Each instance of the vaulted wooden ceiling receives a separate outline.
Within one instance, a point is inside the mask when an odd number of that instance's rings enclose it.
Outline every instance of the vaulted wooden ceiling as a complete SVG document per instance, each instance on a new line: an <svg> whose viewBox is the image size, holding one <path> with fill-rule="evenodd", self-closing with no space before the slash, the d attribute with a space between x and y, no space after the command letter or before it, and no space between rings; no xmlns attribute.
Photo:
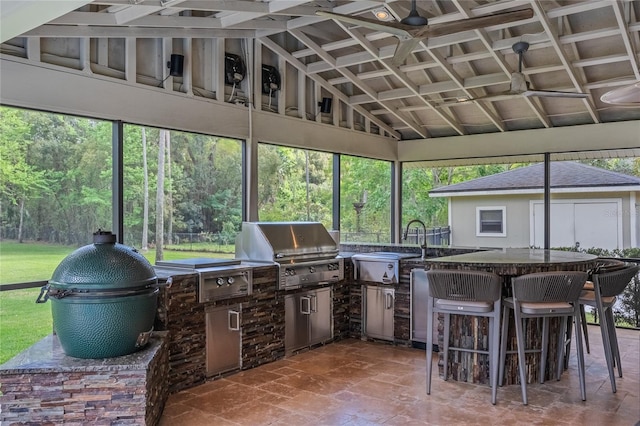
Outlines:
<svg viewBox="0 0 640 426"><path fill-rule="evenodd" d="M433 25L515 9L532 8L533 18L430 38L418 44L406 60L399 67L391 63L398 39L387 32L377 31L316 15L318 10L374 19L373 10L384 8L396 22L408 15L411 1L245 0L174 0L18 1L2 0L2 54L24 56L30 40L38 40L41 52L51 39L207 39L228 40L251 39L263 47L263 57L275 56L271 64L280 69L284 81L293 76L286 68L295 69L297 83L282 84L276 103L280 113L289 114L292 105L298 110L302 109L298 91L309 89L299 76L314 85L318 97L331 96L336 107L353 111L366 128L373 126L382 134L401 140L407 140L556 127L640 119L640 107L621 107L603 103L599 97L611 90L639 82L640 1L584 0L417 0L417 11ZM509 91L512 72L518 71L518 56L512 49L512 44L522 41L530 43L529 50L523 54L523 73L533 89L588 93L585 99L514 96L439 106L456 99L480 97ZM203 77L194 75L189 80L194 92L205 91L207 87L198 87ZM198 73L195 64L188 72ZM191 52L184 52L188 62Z"/></svg>

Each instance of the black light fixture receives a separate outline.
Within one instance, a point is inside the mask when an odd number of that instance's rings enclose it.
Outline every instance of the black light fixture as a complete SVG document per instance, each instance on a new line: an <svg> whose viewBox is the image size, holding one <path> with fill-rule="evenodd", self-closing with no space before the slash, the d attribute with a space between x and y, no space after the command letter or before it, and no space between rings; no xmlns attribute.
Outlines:
<svg viewBox="0 0 640 426"><path fill-rule="evenodd" d="M281 82L281 78L277 68L266 64L262 64L262 91L263 93L272 95L275 91L280 89Z"/></svg>
<svg viewBox="0 0 640 426"><path fill-rule="evenodd" d="M317 103L320 108L320 112L328 114L331 113L332 99L333 98L323 97L321 102Z"/></svg>
<svg viewBox="0 0 640 426"><path fill-rule="evenodd" d="M225 83L228 85L232 85L234 86L238 84L244 79L246 72L246 68L244 63L241 57L235 54L225 52Z"/></svg>
<svg viewBox="0 0 640 426"><path fill-rule="evenodd" d="M178 77L182 77L183 74L184 56L179 54L171 54L170 60L167 64L167 66L170 70L170 76Z"/></svg>

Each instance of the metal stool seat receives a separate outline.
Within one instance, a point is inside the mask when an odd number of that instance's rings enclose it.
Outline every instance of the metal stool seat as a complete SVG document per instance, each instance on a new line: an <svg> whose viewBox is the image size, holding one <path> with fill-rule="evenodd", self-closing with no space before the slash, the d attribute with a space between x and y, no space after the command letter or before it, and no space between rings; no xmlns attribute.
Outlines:
<svg viewBox="0 0 640 426"><path fill-rule="evenodd" d="M499 329L501 298L501 278L496 274L480 271L446 270L430 270L426 272L428 284L427 325L427 330L433 330L433 313L444 313L444 339L442 351L444 358L444 380L447 380L448 350L467 351L489 354L489 373L492 392L492 404L496 404L498 369L499 347ZM482 350L475 350L449 346L450 314L489 317L489 334L488 351ZM428 332L426 345L427 365L427 394L431 394L432 359L433 333Z"/></svg>
<svg viewBox="0 0 640 426"><path fill-rule="evenodd" d="M527 318L543 318L542 347L537 350L541 353L539 379L543 384L548 349L549 331L549 317L560 317L562 322L560 330L567 330L567 317L572 317L575 321L577 340L578 363L580 386L582 400L586 400L584 358L580 328L580 316L578 299L588 275L584 272L569 271L534 273L520 276L512 279L512 297L503 299L502 341L500 351L500 383L503 383L506 354L506 345L508 329L509 310L514 310L518 359L518 366L521 385L523 404L528 405L526 388L527 384L526 374L523 320ZM563 364L562 360L565 346L564 337L564 332L560 331L558 336L557 369L556 380L560 379Z"/></svg>
<svg viewBox="0 0 640 426"><path fill-rule="evenodd" d="M616 331L612 308L617 300L617 296L620 295L631 281L637 274L639 269L638 265L630 264L620 269L592 274L593 286L593 290L583 290L580 296L579 301L581 307L586 305L595 308L600 322L600 328L611 385L613 393L616 393L616 388L614 367L617 367L619 377L622 377L622 371Z"/></svg>

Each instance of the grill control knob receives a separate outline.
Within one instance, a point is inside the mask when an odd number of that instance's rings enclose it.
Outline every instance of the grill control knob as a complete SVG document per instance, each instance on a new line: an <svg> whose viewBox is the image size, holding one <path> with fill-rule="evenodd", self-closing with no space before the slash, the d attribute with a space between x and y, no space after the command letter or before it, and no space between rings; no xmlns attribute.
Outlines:
<svg viewBox="0 0 640 426"><path fill-rule="evenodd" d="M220 277L216 279L216 283L219 287L223 285L224 283L224 279Z"/></svg>
<svg viewBox="0 0 640 426"><path fill-rule="evenodd" d="M232 285L235 281L235 278L233 277L228 277L227 281L228 285Z"/></svg>
<svg viewBox="0 0 640 426"><path fill-rule="evenodd" d="M317 270L316 269L314 266L310 266L309 268L309 272L312 273L313 273Z"/></svg>

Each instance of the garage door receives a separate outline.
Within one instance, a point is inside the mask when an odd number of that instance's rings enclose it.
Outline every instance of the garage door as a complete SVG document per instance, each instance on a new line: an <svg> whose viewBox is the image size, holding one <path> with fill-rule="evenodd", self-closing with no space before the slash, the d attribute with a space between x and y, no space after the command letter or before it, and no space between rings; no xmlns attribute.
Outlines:
<svg viewBox="0 0 640 426"><path fill-rule="evenodd" d="M594 247L611 250L622 247L622 227L620 211L621 211L621 200L559 200L551 202L551 247L569 247L578 243L581 248L586 249ZM533 215L532 244L537 247L544 247L544 203L535 201L532 210Z"/></svg>

